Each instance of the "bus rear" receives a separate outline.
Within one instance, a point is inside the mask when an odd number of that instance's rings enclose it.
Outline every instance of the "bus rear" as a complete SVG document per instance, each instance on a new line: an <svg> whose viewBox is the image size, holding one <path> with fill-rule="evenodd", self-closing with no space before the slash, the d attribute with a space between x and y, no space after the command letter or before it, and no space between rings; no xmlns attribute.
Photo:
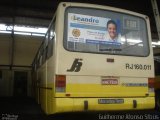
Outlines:
<svg viewBox="0 0 160 120"><path fill-rule="evenodd" d="M56 54L55 87L55 92L54 96L55 98L53 106L55 107L54 112L84 111L103 110L127 110L150 109L154 108L155 104L154 99L154 89L153 87L154 75L153 56L151 42L151 36L149 23L149 19L147 16L125 10L104 6L88 4L72 3L62 3L58 6L56 21Z"/></svg>

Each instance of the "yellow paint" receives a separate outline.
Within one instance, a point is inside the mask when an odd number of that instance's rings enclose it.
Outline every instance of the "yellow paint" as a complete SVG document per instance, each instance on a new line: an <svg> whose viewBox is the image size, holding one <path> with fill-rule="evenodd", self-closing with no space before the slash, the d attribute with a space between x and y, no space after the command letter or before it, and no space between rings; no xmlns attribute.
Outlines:
<svg viewBox="0 0 160 120"><path fill-rule="evenodd" d="M44 89L40 89L40 101L39 99L41 107L43 111L47 111L47 106L46 105L47 101L46 97L47 99L46 95L47 96L46 90Z"/></svg>
<svg viewBox="0 0 160 120"><path fill-rule="evenodd" d="M124 98L124 104L98 104L98 99L100 98L56 98L55 100L55 104L56 108L54 112L53 110L53 113L64 112L80 111L84 111L84 101L88 100L88 111L105 110L132 110L149 109L154 108L154 97L147 97L143 98ZM133 108L133 100L136 100L137 102L137 108ZM115 99L117 98L113 98L111 99Z"/></svg>
<svg viewBox="0 0 160 120"><path fill-rule="evenodd" d="M54 92L54 87L52 86L54 86L53 82L52 84L47 84L47 86L48 88L52 88L53 89L46 89L47 95L47 114L51 114L53 112L54 108L53 104Z"/></svg>
<svg viewBox="0 0 160 120"><path fill-rule="evenodd" d="M144 94L148 93L148 87L127 87L119 85L109 85L93 84L67 84L66 89L66 93L67 93L71 94L71 97L130 97L130 96L134 97L143 96L147 96ZM66 97L65 94L65 93L56 93L56 97Z"/></svg>
<svg viewBox="0 0 160 120"><path fill-rule="evenodd" d="M80 84L68 84L67 87L68 88L67 90L72 92L70 97L66 97L65 94L69 92L63 93L55 93L54 95L54 90L50 90L46 89L42 90L41 96L45 96L46 93L47 95L47 103L43 97L41 101L42 105L41 104L42 108L46 107L43 103L45 103L47 104L47 111L45 108L44 111L48 114L52 114L60 112L67 112L80 111L84 111L84 101L87 100L89 104L89 111L100 110L130 110L149 109L154 108L155 101L154 103L154 97L135 97L136 95L134 96L126 92L126 96L127 96L129 97L126 97L120 95L124 95L124 91L123 91L125 88L121 87L122 86L117 86L119 90L122 90L122 91L122 92L118 92L117 96L113 97L114 95L102 93L96 93L95 94L96 89L99 91L101 91L97 89L99 89L100 85L88 84L87 85L83 84L79 85ZM106 98L106 96L109 100L109 98L114 99L119 98L124 99L124 104L98 104L98 99ZM84 92L85 89L86 91L90 90L91 89L87 89L85 88L89 87L95 90L93 93ZM133 108L133 100L137 100L137 108ZM138 88L137 91L141 91L140 90L144 91L148 88L141 89L143 88ZM127 88L133 92L136 89L134 88ZM53 87L54 84L52 83L53 84L48 84L47 86ZM116 86L107 86L113 88ZM113 92L114 89L113 89L109 91L112 92ZM106 95L110 95L110 98L109 96L107 97ZM63 98L57 98L59 97L65 97ZM155 95L151 94L149 94L153 96ZM83 97L84 98L79 98L79 97ZM79 93L78 91L77 89L79 89ZM133 96L131 97L130 98L129 96ZM102 89L104 87L103 85ZM91 98L94 97L96 98Z"/></svg>

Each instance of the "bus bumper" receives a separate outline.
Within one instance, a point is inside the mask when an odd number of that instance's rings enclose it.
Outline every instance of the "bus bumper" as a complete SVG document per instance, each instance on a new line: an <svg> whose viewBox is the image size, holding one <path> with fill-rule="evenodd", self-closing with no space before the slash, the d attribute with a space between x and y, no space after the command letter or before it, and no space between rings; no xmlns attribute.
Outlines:
<svg viewBox="0 0 160 120"><path fill-rule="evenodd" d="M155 106L155 98L153 97L144 97L142 98L111 98L110 99L115 100L119 99L123 100L123 103L101 103L97 102L101 99L102 100L109 99L109 98L55 98L55 102L54 113L64 112L68 112L85 111L101 111L108 110L112 111L117 110L136 110L149 109L153 109Z"/></svg>

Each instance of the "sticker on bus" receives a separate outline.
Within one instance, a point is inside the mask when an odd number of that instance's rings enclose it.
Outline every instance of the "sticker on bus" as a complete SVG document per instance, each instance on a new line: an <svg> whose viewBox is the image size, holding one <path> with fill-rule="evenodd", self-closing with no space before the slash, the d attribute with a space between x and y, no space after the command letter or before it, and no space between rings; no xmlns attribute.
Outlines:
<svg viewBox="0 0 160 120"><path fill-rule="evenodd" d="M98 99L98 104L123 104L124 103L124 99Z"/></svg>

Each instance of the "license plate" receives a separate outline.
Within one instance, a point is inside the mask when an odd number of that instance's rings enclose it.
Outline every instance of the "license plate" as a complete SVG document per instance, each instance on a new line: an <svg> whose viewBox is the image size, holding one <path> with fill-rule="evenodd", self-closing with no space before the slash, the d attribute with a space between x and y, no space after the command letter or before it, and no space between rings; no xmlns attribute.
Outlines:
<svg viewBox="0 0 160 120"><path fill-rule="evenodd" d="M102 79L101 82L102 85L118 85L118 80L116 79Z"/></svg>
<svg viewBox="0 0 160 120"><path fill-rule="evenodd" d="M124 99L98 99L98 104L120 104L124 103Z"/></svg>

